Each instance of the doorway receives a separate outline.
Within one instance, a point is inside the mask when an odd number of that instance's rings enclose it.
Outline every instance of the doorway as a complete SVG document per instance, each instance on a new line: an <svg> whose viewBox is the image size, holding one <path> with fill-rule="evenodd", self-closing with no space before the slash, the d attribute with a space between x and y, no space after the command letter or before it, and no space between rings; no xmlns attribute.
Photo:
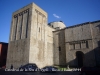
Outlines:
<svg viewBox="0 0 100 75"><path fill-rule="evenodd" d="M84 56L83 52L79 51L77 51L76 54L77 63L77 67L82 67L83 65L83 56Z"/></svg>

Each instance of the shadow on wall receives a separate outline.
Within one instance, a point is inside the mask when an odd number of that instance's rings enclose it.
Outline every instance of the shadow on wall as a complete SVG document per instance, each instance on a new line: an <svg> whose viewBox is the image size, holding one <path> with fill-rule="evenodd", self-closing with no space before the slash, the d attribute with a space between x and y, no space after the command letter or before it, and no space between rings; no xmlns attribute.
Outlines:
<svg viewBox="0 0 100 75"><path fill-rule="evenodd" d="M67 62L66 64L69 65L69 67L74 67L74 68L81 68L81 67L100 67L100 48L98 47L93 50L91 50L90 52L87 53L85 55L82 51L76 51L76 58L75 59L69 62ZM98 42L100 44L100 41ZM92 57L91 56L92 55ZM94 57L92 58L92 57ZM94 56L93 56L94 55Z"/></svg>

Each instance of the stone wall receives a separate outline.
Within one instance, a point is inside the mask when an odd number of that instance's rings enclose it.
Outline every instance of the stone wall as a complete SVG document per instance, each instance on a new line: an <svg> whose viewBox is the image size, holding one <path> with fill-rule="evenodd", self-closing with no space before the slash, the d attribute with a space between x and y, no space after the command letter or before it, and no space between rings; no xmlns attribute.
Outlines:
<svg viewBox="0 0 100 75"><path fill-rule="evenodd" d="M66 47L66 61L67 65L72 66L78 66L77 60L76 57L76 52L79 51L80 51L84 54L83 59L83 66L95 66L96 65L95 62L95 56L93 48L93 43L91 31L90 24L88 24L90 23L86 24L70 28L65 29L65 39L66 45L65 43Z"/></svg>
<svg viewBox="0 0 100 75"><path fill-rule="evenodd" d="M53 63L53 35L52 31L55 29L52 28L47 26L47 13L40 8L38 7L34 4L33 3L32 14L32 19L31 30L30 34L31 32L30 40L30 44L29 59L29 63L35 63L39 66L37 67L43 67L48 65L52 65Z"/></svg>
<svg viewBox="0 0 100 75"><path fill-rule="evenodd" d="M54 65L66 65L66 57L65 44L65 31L63 30L59 30L61 31L55 31L53 32L54 44L54 50L53 54L54 56Z"/></svg>
<svg viewBox="0 0 100 75"><path fill-rule="evenodd" d="M38 65L38 67L43 67L49 65L53 65L53 35L52 31L56 30L52 28L47 25L47 13L35 4L33 3L29 5L24 7L21 9L13 13L11 29L9 44L7 58L7 67L10 67L12 63L15 68L16 68L22 65L29 63L34 63Z"/></svg>
<svg viewBox="0 0 100 75"><path fill-rule="evenodd" d="M93 48L95 53L96 65L96 66L100 66L100 20L99 22L97 21L98 22L93 22L89 25L91 25L91 29L93 42Z"/></svg>
<svg viewBox="0 0 100 75"><path fill-rule="evenodd" d="M84 54L83 59L83 66L91 66L100 65L100 53L99 49L100 45L100 21L98 22L93 22L89 23L89 22L81 24L82 25L77 25L70 27L65 28L65 27L64 23L60 22L55 22L51 23L51 25L47 25L47 20L48 16L46 12L40 8L40 7L33 3L30 4L13 13L12 18L12 20L10 32L9 43L7 57L7 68L10 68L11 64L13 64L14 68L18 68L19 67L22 65L29 63L35 63L40 68L50 65L62 65L77 66L76 52L79 51L80 51ZM53 29L58 26L63 29L57 31L56 29ZM53 27L52 25L53 24Z"/></svg>
<svg viewBox="0 0 100 75"><path fill-rule="evenodd" d="M29 59L29 43L28 39L22 39L24 40L11 41L9 44L9 46L7 56L7 65L6 63L7 68L10 68L11 64L12 64L14 68L17 68L21 66L22 65L26 65L24 64L28 63Z"/></svg>
<svg viewBox="0 0 100 75"><path fill-rule="evenodd" d="M32 4L31 4L27 6L22 8L23 9L17 10L17 11L13 13L12 19L12 23L11 28L9 42L8 49L7 58L6 67L9 68L10 68L11 64L12 64L14 68L16 68L20 67L20 66L25 64L29 62L29 50L30 42L29 44L30 40L29 42L30 38L30 34L31 16L32 12L31 14L32 10L31 12L32 8Z"/></svg>
<svg viewBox="0 0 100 75"><path fill-rule="evenodd" d="M68 28L65 30L65 34L66 38L65 37L66 42L73 41L81 40L86 39L91 39L92 38L91 34L90 25L88 24L84 25L71 28Z"/></svg>
<svg viewBox="0 0 100 75"><path fill-rule="evenodd" d="M46 34L45 32L46 36L45 44L46 42L45 46L46 44L45 57L45 65L54 65L54 61L52 60L54 60L53 56L54 57L53 53L54 49L54 45L53 36L53 32L51 32L56 30L48 26L46 26Z"/></svg>
<svg viewBox="0 0 100 75"><path fill-rule="evenodd" d="M41 67L45 59L44 59L45 45L45 27L47 23L47 19L46 21L47 17L47 14L41 9L35 5L33 3L32 10L32 16L31 20L32 24L31 23L31 28L30 35L31 33L30 38L30 43L29 58L29 63L35 63L39 66L37 67Z"/></svg>

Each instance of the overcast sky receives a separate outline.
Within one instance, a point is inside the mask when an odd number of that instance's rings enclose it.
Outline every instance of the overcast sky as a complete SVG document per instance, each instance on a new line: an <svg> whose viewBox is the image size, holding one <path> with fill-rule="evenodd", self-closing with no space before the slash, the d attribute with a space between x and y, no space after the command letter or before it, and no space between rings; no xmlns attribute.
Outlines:
<svg viewBox="0 0 100 75"><path fill-rule="evenodd" d="M100 20L100 0L0 0L0 42L7 42L9 41L9 37L10 31L11 21L12 13L17 10L31 3L32 2L33 2L43 9L45 11L48 13L48 23L53 21L57 21L61 20L67 25L65 26L70 26L86 22L91 21L93 21Z"/></svg>

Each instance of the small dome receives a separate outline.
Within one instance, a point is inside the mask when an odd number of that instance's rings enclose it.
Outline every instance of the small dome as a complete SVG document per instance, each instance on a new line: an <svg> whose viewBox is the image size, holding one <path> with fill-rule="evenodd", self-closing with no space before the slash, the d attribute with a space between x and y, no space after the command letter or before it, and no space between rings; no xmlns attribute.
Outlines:
<svg viewBox="0 0 100 75"><path fill-rule="evenodd" d="M50 26L56 29L57 28L58 29L62 29L66 27L66 25L62 22L64 21L60 21L56 22L53 22L49 23Z"/></svg>

